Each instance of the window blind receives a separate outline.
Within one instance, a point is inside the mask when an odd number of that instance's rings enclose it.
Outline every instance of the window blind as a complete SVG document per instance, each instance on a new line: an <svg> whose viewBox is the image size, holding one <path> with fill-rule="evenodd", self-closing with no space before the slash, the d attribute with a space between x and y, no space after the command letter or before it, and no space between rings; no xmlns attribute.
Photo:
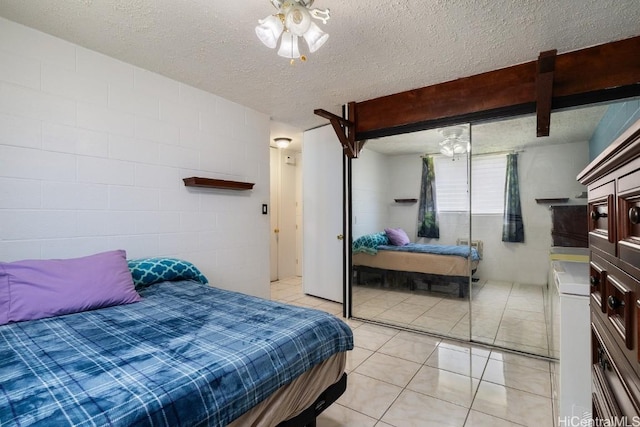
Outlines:
<svg viewBox="0 0 640 427"><path fill-rule="evenodd" d="M506 168L506 155L484 155L471 157L472 203L472 214L502 214L504 203L504 188ZM442 156L434 159L436 179L436 197L438 210L444 212L449 211L464 212L469 210L469 200L467 170L467 163L466 158L454 159Z"/></svg>

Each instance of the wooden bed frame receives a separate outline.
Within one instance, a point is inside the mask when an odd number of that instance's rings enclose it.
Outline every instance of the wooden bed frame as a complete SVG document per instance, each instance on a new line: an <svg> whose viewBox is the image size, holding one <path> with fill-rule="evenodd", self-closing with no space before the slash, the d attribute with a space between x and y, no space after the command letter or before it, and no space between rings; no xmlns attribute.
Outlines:
<svg viewBox="0 0 640 427"><path fill-rule="evenodd" d="M410 290L416 289L415 278L426 279L429 291L433 283L445 283L457 285L458 289L458 297L465 298L470 271L472 275L476 271L479 261L472 261L470 266L468 258L452 255L381 250L375 255L360 253L353 254L352 261L352 267L356 275L356 283L361 285L361 272L369 272L380 274L382 278L382 283L386 285L391 274L395 277L404 273L407 277L408 286Z"/></svg>
<svg viewBox="0 0 640 427"><path fill-rule="evenodd" d="M354 265L353 270L355 274L357 285L363 285L362 273L368 273L380 275L381 282L385 287L391 282L398 283L399 280L406 279L406 286L412 291L418 289L417 281L426 282L428 291L432 291L432 285L450 285L457 286L458 290L458 298L464 298L467 294L468 276L453 276L407 271L389 270L366 266L360 266ZM472 274L477 270L473 269ZM472 279L475 281L478 279Z"/></svg>
<svg viewBox="0 0 640 427"><path fill-rule="evenodd" d="M347 374L344 372L339 381L330 386L322 392L318 398L308 407L298 415L288 420L282 422L277 425L277 427L316 427L316 419L324 410L332 404L343 394L346 389L347 381Z"/></svg>

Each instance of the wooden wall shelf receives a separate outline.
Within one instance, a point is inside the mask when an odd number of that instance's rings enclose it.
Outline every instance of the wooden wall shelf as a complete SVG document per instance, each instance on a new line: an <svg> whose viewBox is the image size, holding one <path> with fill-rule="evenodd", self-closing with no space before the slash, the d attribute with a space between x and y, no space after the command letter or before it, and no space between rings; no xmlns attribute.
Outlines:
<svg viewBox="0 0 640 427"><path fill-rule="evenodd" d="M394 199L396 203L403 203L407 204L412 203L416 203L417 201L417 199Z"/></svg>
<svg viewBox="0 0 640 427"><path fill-rule="evenodd" d="M253 183L242 182L225 180L206 178L200 177L189 177L183 179L185 186L190 187L194 187L217 188L221 189L242 190L248 190L252 189L255 184Z"/></svg>
<svg viewBox="0 0 640 427"><path fill-rule="evenodd" d="M569 198L536 198L536 203L541 204L564 203L567 203L569 200Z"/></svg>

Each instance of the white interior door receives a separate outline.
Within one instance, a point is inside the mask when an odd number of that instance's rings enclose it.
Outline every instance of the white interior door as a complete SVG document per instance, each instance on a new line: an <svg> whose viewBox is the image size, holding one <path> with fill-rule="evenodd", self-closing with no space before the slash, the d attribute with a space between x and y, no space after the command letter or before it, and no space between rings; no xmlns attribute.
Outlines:
<svg viewBox="0 0 640 427"><path fill-rule="evenodd" d="M303 133L303 167L303 289L305 293L341 303L343 302L343 206L343 150L331 126L323 126Z"/></svg>
<svg viewBox="0 0 640 427"><path fill-rule="evenodd" d="M270 152L270 214L270 280L275 281L279 279L278 268L278 263L279 259L278 252L278 214L279 198L280 164L280 158L278 149L271 147Z"/></svg>

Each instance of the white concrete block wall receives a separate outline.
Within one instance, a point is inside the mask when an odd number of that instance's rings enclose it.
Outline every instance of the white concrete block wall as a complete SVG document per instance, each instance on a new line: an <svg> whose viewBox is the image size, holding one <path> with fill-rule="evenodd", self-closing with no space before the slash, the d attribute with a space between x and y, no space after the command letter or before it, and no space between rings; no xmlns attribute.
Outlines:
<svg viewBox="0 0 640 427"><path fill-rule="evenodd" d="M0 260L7 261L30 258L66 258L121 248L132 258L163 255L178 257L194 262L215 285L265 297L269 297L269 220L261 212L261 204L269 202L269 119L266 115L179 82L0 18ZM246 192L183 187L182 177L199 176L256 183L254 189Z"/></svg>
<svg viewBox="0 0 640 427"><path fill-rule="evenodd" d="M402 155L389 157L389 170L394 172L387 175L390 183L390 190L392 202L395 198L405 199L419 199L421 186L422 162L418 155ZM389 222L389 227L396 228L401 228L405 230L412 241L417 241L418 203L397 203L393 202L390 207Z"/></svg>
<svg viewBox="0 0 640 427"><path fill-rule="evenodd" d="M383 231L385 227L389 227L390 221L389 214L393 199L390 193L390 176L389 167L390 161L388 156L363 148L359 158L352 163L352 193L353 215L352 221L353 227L352 233L354 240L363 235Z"/></svg>

